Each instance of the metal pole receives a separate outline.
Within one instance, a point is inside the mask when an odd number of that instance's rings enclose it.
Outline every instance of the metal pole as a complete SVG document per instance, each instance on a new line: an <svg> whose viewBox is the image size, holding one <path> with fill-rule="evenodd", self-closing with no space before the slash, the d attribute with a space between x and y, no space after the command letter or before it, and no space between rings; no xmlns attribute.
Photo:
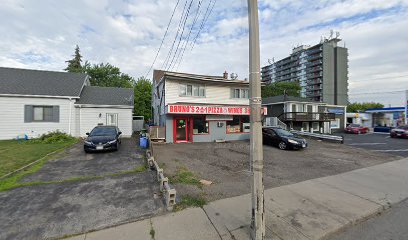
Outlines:
<svg viewBox="0 0 408 240"><path fill-rule="evenodd" d="M405 93L405 99L404 103L406 104L404 104L405 110L405 125L408 125L408 90L406 90Z"/></svg>
<svg viewBox="0 0 408 240"><path fill-rule="evenodd" d="M265 235L264 210L264 198L263 175L263 156L262 129L261 106L261 93L260 70L260 59L259 36L258 5L257 0L248 0L249 37L249 58L250 102L250 127L251 131L250 136L250 158L252 174L251 177L252 203L251 234L252 240L263 240Z"/></svg>

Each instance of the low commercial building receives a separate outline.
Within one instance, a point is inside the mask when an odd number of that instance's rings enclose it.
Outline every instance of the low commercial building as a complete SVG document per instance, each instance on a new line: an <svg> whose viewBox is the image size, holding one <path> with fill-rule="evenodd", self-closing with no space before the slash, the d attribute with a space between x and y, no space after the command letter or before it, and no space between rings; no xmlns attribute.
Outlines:
<svg viewBox="0 0 408 240"><path fill-rule="evenodd" d="M346 106L335 105L331 105L324 103L310 100L305 98L282 95L262 99L262 105L267 108L267 114L265 120L265 125L278 125L279 122L284 123L284 126L289 130L291 129L301 131L306 131L324 133L343 132L346 125Z"/></svg>
<svg viewBox="0 0 408 240"><path fill-rule="evenodd" d="M249 118L250 111L249 106L249 82L245 80L229 79L226 71L223 76L211 76L155 70L153 76L153 84L152 101L154 117L154 125L165 128L165 136L163 136L168 143L187 142L206 142L221 141L242 140L249 139L250 135Z"/></svg>

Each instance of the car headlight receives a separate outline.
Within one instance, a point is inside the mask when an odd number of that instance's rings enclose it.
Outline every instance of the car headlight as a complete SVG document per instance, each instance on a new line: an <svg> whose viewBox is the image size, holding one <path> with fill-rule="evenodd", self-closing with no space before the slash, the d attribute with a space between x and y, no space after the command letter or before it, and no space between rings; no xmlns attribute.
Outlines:
<svg viewBox="0 0 408 240"><path fill-rule="evenodd" d="M93 143L88 141L84 141L85 144L89 145L93 145Z"/></svg>
<svg viewBox="0 0 408 240"><path fill-rule="evenodd" d="M294 140L290 139L288 139L288 142L294 144L298 144L298 142Z"/></svg>
<svg viewBox="0 0 408 240"><path fill-rule="evenodd" d="M116 140L111 141L107 142L108 144L112 144L116 143Z"/></svg>

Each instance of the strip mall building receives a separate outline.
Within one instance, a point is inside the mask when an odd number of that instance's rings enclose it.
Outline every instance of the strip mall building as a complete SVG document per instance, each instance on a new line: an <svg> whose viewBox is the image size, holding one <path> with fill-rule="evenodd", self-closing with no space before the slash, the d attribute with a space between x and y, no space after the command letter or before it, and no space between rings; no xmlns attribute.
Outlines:
<svg viewBox="0 0 408 240"><path fill-rule="evenodd" d="M165 127L165 136L166 142L172 143L177 142L211 142L219 140L231 141L232 140L242 140L249 139L250 135L249 114L250 114L249 103L249 82L244 80L228 79L228 74L226 73L222 76L211 76L170 72L155 70L153 78L154 79L153 98L154 124L158 126Z"/></svg>

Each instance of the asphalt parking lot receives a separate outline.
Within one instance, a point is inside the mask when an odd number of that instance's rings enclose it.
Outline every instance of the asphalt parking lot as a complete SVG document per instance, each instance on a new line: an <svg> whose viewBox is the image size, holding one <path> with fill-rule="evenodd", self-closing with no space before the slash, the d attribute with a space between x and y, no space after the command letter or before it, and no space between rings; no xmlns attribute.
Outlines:
<svg viewBox="0 0 408 240"><path fill-rule="evenodd" d="M400 156L404 157L408 157L408 139L396 138L390 138L389 134L375 133L370 133L366 134L340 134L344 136L345 144L354 147L361 148L380 153L386 153Z"/></svg>
<svg viewBox="0 0 408 240"><path fill-rule="evenodd" d="M249 141L239 141L226 143L196 143L174 144L154 144L153 153L158 163L163 166L165 175L170 177L170 182L181 170L191 172L198 180L202 179L212 181L210 186L198 186L190 184L174 183L178 196L189 195L196 197L202 197L209 201L250 193ZM345 144L324 142L309 139L309 148L298 151L285 151L269 146L264 146L264 182L265 188L271 188L321 177L333 175L398 159L402 157L383 153L357 148Z"/></svg>
<svg viewBox="0 0 408 240"><path fill-rule="evenodd" d="M37 172L22 179L23 182L43 182L43 184L21 187L0 193L0 239L54 239L70 235L86 232L141 219L164 212L163 199L155 197L159 191L156 176L153 171L147 170L136 172L128 172L144 165L143 151L136 147L137 142L133 139L123 139L121 149L117 152L112 152L89 154L84 154L82 144L78 144L67 150L54 160L48 162ZM84 176L91 178L81 180Z"/></svg>

